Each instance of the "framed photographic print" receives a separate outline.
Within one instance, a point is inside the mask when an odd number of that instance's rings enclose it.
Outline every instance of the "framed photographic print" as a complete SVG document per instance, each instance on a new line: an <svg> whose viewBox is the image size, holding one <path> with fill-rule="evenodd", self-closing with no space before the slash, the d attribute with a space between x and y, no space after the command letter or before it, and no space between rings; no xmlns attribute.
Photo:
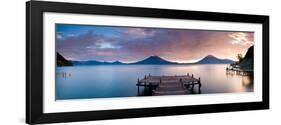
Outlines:
<svg viewBox="0 0 281 125"><path fill-rule="evenodd" d="M267 109L269 108L269 17L262 15L254 15L175 10L112 6L52 2L30 1L26 3L26 22L26 54L27 58L26 73L26 123L31 124L79 121L160 116L220 112Z"/></svg>

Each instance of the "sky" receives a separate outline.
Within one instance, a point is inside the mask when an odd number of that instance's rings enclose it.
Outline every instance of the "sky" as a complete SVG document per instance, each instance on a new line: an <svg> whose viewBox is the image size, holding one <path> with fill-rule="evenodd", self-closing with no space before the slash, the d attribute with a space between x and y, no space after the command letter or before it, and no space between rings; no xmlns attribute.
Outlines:
<svg viewBox="0 0 281 125"><path fill-rule="evenodd" d="M250 46L254 45L254 33L252 32L213 31L209 30L181 29L148 28L134 27L121 27L107 26L85 25L61 24L56 24L56 51L69 60L82 61L93 60L110 62L119 61L126 63L136 62L144 59L150 56L158 56L164 59L175 62L184 63L196 62L208 55L212 55L219 58L237 60L236 58L237 54L245 54Z"/></svg>

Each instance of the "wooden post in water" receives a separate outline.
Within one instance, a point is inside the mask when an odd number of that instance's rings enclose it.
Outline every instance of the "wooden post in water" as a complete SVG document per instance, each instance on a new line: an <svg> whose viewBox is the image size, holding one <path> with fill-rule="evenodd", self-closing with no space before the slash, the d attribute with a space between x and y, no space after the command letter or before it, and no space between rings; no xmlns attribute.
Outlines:
<svg viewBox="0 0 281 125"><path fill-rule="evenodd" d="M137 87L138 93L138 97L140 95L139 92L139 83L140 85L139 77L137 83L138 89Z"/></svg>
<svg viewBox="0 0 281 125"><path fill-rule="evenodd" d="M192 75L192 79L194 77L193 73Z"/></svg>
<svg viewBox="0 0 281 125"><path fill-rule="evenodd" d="M191 92L194 93L194 81L192 81L192 83ZM192 76L193 76L193 75L192 74Z"/></svg>
<svg viewBox="0 0 281 125"><path fill-rule="evenodd" d="M198 86L199 84L198 88L198 92L201 93L201 80L199 76Z"/></svg>

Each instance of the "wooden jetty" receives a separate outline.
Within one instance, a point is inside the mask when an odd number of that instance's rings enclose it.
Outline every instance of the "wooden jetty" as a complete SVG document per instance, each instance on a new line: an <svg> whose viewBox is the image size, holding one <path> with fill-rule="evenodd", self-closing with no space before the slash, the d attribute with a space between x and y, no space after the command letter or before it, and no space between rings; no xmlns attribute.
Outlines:
<svg viewBox="0 0 281 125"><path fill-rule="evenodd" d="M229 65L231 66L226 67L226 73L229 74L233 75L234 74L238 75L247 76L253 74L253 70L251 69L242 69L238 66L237 65L233 66Z"/></svg>
<svg viewBox="0 0 281 125"><path fill-rule="evenodd" d="M145 75L143 79L138 79L137 83L138 89L138 95L139 93L139 88L140 86L147 87L151 90L153 96L154 95L178 95L187 94L191 91L192 94L193 92L194 86L197 85L198 85L198 91L200 94L201 90L201 83L200 76L198 79L194 78L193 74L191 75L188 74L186 75L165 76L152 76L149 74L150 75Z"/></svg>

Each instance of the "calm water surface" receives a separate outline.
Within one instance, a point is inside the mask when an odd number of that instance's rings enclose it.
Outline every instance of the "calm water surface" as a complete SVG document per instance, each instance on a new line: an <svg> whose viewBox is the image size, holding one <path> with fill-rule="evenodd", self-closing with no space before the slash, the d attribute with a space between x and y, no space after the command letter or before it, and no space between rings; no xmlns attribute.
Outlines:
<svg viewBox="0 0 281 125"><path fill-rule="evenodd" d="M253 85L252 78L248 76L241 76L232 74L227 74L225 70L227 65L223 64L213 64L211 65L113 65L91 66L84 66L62 67L57 67L56 72L56 100L67 99L73 99L96 98L121 97L128 97L137 96L137 89L136 84L138 78L142 78L150 73L152 75L186 75L187 73L192 74L197 78L200 77L202 85L201 92L202 94L213 93L225 93L248 92L253 92Z"/></svg>

